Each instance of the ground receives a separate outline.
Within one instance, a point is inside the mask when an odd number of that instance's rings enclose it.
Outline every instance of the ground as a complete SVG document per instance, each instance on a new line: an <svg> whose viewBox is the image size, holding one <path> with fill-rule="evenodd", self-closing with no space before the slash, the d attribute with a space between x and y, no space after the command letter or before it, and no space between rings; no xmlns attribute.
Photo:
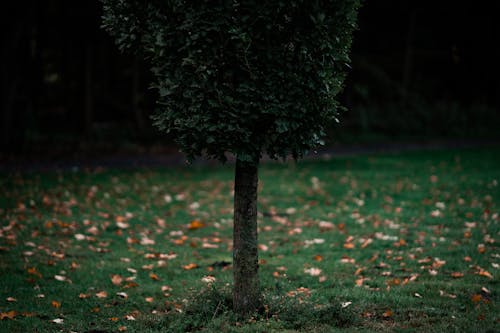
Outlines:
<svg viewBox="0 0 500 333"><path fill-rule="evenodd" d="M260 273L265 307L250 320L237 319L230 311L233 166L149 167L120 169L99 167L41 171L5 171L1 174L0 223L0 332L117 332L178 332L193 331L216 332L326 332L337 331L494 332L499 330L498 283L499 251L500 147L454 149L377 154L372 153L283 164L265 162L260 169L259 214Z"/></svg>

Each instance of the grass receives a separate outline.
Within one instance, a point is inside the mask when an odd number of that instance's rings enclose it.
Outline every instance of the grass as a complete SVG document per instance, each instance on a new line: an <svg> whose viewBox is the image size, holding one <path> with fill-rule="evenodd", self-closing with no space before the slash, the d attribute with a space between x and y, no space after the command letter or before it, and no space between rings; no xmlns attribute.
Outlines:
<svg viewBox="0 0 500 333"><path fill-rule="evenodd" d="M498 277L499 253L500 149L459 150L350 157L287 164L265 163L260 170L259 214L260 272L265 308L249 320L240 320L231 311L232 167L137 170L79 170L43 173L13 173L0 175L0 332L318 332L498 332L500 327Z"/></svg>

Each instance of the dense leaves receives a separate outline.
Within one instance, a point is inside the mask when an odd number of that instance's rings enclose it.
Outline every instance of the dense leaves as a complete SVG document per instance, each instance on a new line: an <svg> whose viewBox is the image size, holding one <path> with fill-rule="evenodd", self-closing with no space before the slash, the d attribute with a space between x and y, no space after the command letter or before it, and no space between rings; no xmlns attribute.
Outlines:
<svg viewBox="0 0 500 333"><path fill-rule="evenodd" d="M322 143L325 125L337 119L339 106L335 97L341 89L349 61L348 54L351 42L351 35L356 26L356 13L359 6L359 0L315 1L215 1L154 1L104 0L104 26L116 40L120 48L141 50L150 62L155 81L153 85L157 90L160 109L155 118L155 124L161 129L172 134L189 159L203 154L224 161L226 152L235 153L242 161L255 161L263 152L274 158L285 157L291 153L296 159L312 148Z"/></svg>

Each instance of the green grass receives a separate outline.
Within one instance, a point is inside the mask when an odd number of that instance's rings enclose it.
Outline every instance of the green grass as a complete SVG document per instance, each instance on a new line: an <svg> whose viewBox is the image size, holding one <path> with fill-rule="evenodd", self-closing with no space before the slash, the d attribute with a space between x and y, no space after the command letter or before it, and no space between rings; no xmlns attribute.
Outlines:
<svg viewBox="0 0 500 333"><path fill-rule="evenodd" d="M259 212L260 273L265 309L250 320L241 320L230 311L232 271L226 264L231 261L232 213L232 167L137 170L88 170L45 173L14 173L1 175L0 220L0 326L0 332L142 332L374 332L498 332L500 327L498 277L499 252L500 148L459 151L443 151L365 156L285 164L265 163L260 170ZM204 226L192 230L187 227L197 219ZM209 275L216 279L212 285L201 279ZM108 297L96 297L104 290ZM197 268L185 270L192 262ZM116 294L126 293L127 299Z"/></svg>

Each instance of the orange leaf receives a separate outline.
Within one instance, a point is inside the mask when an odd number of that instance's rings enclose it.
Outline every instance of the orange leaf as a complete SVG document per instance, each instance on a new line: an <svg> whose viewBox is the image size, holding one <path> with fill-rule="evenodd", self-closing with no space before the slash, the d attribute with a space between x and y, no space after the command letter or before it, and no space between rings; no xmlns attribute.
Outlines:
<svg viewBox="0 0 500 333"><path fill-rule="evenodd" d="M8 312L0 312L0 320L9 319L14 319L17 314L15 311L10 311Z"/></svg>
<svg viewBox="0 0 500 333"><path fill-rule="evenodd" d="M191 263L182 267L184 268L182 269L186 270L190 270L194 269L198 267L198 265L194 263Z"/></svg>
<svg viewBox="0 0 500 333"><path fill-rule="evenodd" d="M151 279L157 281L161 279L154 273L150 273L149 276Z"/></svg>
<svg viewBox="0 0 500 333"><path fill-rule="evenodd" d="M343 246L344 248L349 249L353 249L355 247L354 243L345 243Z"/></svg>
<svg viewBox="0 0 500 333"><path fill-rule="evenodd" d="M198 220L192 220L188 226L189 231L190 230L194 230L199 229L206 226L205 225L203 222L202 222Z"/></svg>
<svg viewBox="0 0 500 333"><path fill-rule="evenodd" d="M319 262L323 260L323 257L322 256L318 254L319 255L315 255L314 258L314 260Z"/></svg>
<svg viewBox="0 0 500 333"><path fill-rule="evenodd" d="M361 248L363 248L363 249L367 247L367 246L373 242L373 239L369 238L370 239L367 239L362 243Z"/></svg>
<svg viewBox="0 0 500 333"><path fill-rule="evenodd" d="M393 311L389 309L390 310L387 310L382 314L383 318L389 318L393 316Z"/></svg>
<svg viewBox="0 0 500 333"><path fill-rule="evenodd" d="M29 274L34 275L40 278L42 277L41 273L38 272L36 268L37 267L31 267L33 268L28 268L27 271Z"/></svg>
<svg viewBox="0 0 500 333"><path fill-rule="evenodd" d="M474 303L477 303L481 301L482 300L482 296L479 294L475 294L471 297L471 301Z"/></svg>
<svg viewBox="0 0 500 333"><path fill-rule="evenodd" d="M55 308L59 308L61 307L61 303L57 301L53 300L51 303L51 305Z"/></svg>
<svg viewBox="0 0 500 333"><path fill-rule="evenodd" d="M117 317L112 317L108 319L111 321L116 322L120 319Z"/></svg>
<svg viewBox="0 0 500 333"><path fill-rule="evenodd" d="M477 273L478 275L487 277L491 279L493 279L493 278L492 274L485 270L481 269L480 269L478 273Z"/></svg>

